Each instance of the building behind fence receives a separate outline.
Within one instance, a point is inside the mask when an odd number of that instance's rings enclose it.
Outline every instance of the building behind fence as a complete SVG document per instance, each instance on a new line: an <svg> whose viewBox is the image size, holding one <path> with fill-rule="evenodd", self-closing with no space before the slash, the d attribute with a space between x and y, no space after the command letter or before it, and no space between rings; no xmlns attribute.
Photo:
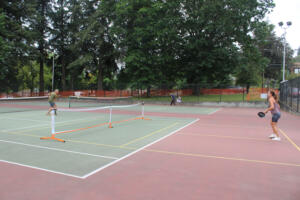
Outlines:
<svg viewBox="0 0 300 200"><path fill-rule="evenodd" d="M300 77L281 83L280 86L280 99L281 107L287 110L289 110L295 112L300 113Z"/></svg>

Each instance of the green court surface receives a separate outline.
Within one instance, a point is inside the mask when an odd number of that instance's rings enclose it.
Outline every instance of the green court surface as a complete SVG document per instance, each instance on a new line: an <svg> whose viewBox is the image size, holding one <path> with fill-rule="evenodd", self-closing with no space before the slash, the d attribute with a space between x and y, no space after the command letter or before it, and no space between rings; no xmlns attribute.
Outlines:
<svg viewBox="0 0 300 200"><path fill-rule="evenodd" d="M169 117L161 117L158 113L187 113L210 114L218 109L191 107L145 106L145 117L151 120L135 119L140 114L141 106L127 108L125 112L121 110L115 111L112 116L113 128L108 128L109 112L104 111L92 112L59 112L55 119L56 137L65 140L65 143L52 140L40 140L40 137L46 137L51 136L51 117L46 115L46 110L37 110L21 112L0 113L0 123L1 127L0 134L0 161L52 172L80 178L85 178L100 170L157 141L175 132L196 120L192 118ZM157 113L157 115L147 116L147 112Z"/></svg>

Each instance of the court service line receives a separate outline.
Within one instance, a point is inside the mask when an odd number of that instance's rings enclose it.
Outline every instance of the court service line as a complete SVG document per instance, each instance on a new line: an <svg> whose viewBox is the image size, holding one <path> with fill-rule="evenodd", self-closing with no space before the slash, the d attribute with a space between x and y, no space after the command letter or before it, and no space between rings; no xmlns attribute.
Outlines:
<svg viewBox="0 0 300 200"><path fill-rule="evenodd" d="M43 149L58 151L63 152L75 154L84 155L89 156L102 158L114 160L116 160L119 158L114 157L98 155L92 154L81 152L72 151L63 149L54 148L42 146L36 145L28 144L17 142L10 141L6 140L0 140L0 142L14 144L25 146L36 148Z"/></svg>
<svg viewBox="0 0 300 200"><path fill-rule="evenodd" d="M23 127L12 129L5 129L0 131L4 132L9 131L24 130L19 132L26 132L30 131L35 130L43 129L49 126L50 127L51 120L49 120L49 124L38 125ZM56 122L56 124L63 125L67 124L71 122L78 121L83 121L81 122L88 121L97 121L94 118L83 119L81 118L82 119L70 120L66 121ZM92 120L90 119L94 119L95 120ZM30 129L27 128L32 128ZM99 120L98 118L97 120Z"/></svg>
<svg viewBox="0 0 300 200"><path fill-rule="evenodd" d="M216 109L213 111L207 114L210 115L211 115L217 112L222 110L222 108L217 108L219 109Z"/></svg>
<svg viewBox="0 0 300 200"><path fill-rule="evenodd" d="M50 170L42 168L32 166L18 163L4 160L0 160L0 162L11 164L23 167L31 168L32 169L44 171L56 174L67 176L75 178L82 179L82 177L80 176L75 175L61 172L56 171L52 170Z"/></svg>
<svg viewBox="0 0 300 200"><path fill-rule="evenodd" d="M245 137L228 136L224 136L211 134L195 134L185 133L181 133L176 135L186 136L184 135L188 136L192 136L207 137L225 138L232 139L248 140L268 141L270 141L270 139L255 138Z"/></svg>
<svg viewBox="0 0 300 200"><path fill-rule="evenodd" d="M174 131L170 133L165 136L158 139L149 144L142 147L120 158L119 159L112 162L97 169L81 177L84 178L84 179L94 174L111 166L133 155L140 151L141 151L150 146L170 136L187 127L199 121L199 119L196 119L182 127L181 127Z"/></svg>
<svg viewBox="0 0 300 200"><path fill-rule="evenodd" d="M29 119L15 118L4 118L2 119L16 120L26 121L39 122L43 122L47 123L49 121L41 120L35 120Z"/></svg>
<svg viewBox="0 0 300 200"><path fill-rule="evenodd" d="M146 135L135 139L131 141L129 141L129 142L122 145L120 145L120 147L124 147L134 143L142 140L156 134L168 129L172 127L173 127L179 123L178 122L171 124L171 125L161 129L157 130Z"/></svg>
<svg viewBox="0 0 300 200"><path fill-rule="evenodd" d="M288 163L280 162L268 161L260 160L256 160L240 158L230 157L216 156L212 155L196 154L190 153L174 152L159 150L151 149L147 149L143 151L152 152L160 153L164 154L175 155L185 156L194 157L208 158L219 159L227 160L240 161L256 163L268 164L273 165L289 166L296 167L300 167L300 164Z"/></svg>
<svg viewBox="0 0 300 200"><path fill-rule="evenodd" d="M294 142L293 141L293 140L289 138L289 137L283 130L279 129L279 130L290 143L299 151L300 151L300 147Z"/></svg>
<svg viewBox="0 0 300 200"><path fill-rule="evenodd" d="M268 161L260 160L253 160L242 158L226 157L222 156L210 155L199 154L193 153L173 152L159 150L153 149L142 149L143 151L150 152L163 153L161 154L177 155L191 157L195 157L212 158L217 159L230 160L248 162L261 163L273 165L279 165L295 167L300 167L300 164L289 163L279 162ZM116 148L131 150L136 150L135 148L127 147L123 147L111 145L102 144L98 143L88 142L81 141L67 140L70 142L80 143L94 145L98 146L102 146Z"/></svg>
<svg viewBox="0 0 300 200"><path fill-rule="evenodd" d="M41 136L35 135L23 133L17 132L10 132L6 131L8 132L4 131L0 131L7 134L16 135L28 136L38 138L43 137Z"/></svg>
<svg viewBox="0 0 300 200"><path fill-rule="evenodd" d="M221 128L221 127L232 128L246 128L255 129L259 128L264 129L270 129L264 125L262 126L253 126L237 125L233 125L223 124L213 123L215 124L209 123L199 123L199 125L204 126L212 127L216 127Z"/></svg>

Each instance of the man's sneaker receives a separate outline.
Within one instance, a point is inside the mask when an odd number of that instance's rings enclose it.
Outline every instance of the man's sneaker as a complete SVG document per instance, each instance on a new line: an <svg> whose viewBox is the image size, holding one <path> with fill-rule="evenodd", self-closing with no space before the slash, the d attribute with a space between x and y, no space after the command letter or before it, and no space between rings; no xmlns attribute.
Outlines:
<svg viewBox="0 0 300 200"><path fill-rule="evenodd" d="M276 135L274 133L270 135L269 138L271 139L276 137Z"/></svg>
<svg viewBox="0 0 300 200"><path fill-rule="evenodd" d="M279 137L275 137L271 139L275 141L280 141L282 139Z"/></svg>

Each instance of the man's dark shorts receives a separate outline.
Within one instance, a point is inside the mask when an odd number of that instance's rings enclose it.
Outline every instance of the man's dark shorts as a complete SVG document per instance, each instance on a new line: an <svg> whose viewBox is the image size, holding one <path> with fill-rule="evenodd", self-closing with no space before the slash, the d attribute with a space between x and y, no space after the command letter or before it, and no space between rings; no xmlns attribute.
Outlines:
<svg viewBox="0 0 300 200"><path fill-rule="evenodd" d="M54 102L50 102L49 101L50 107L54 108L55 104Z"/></svg>
<svg viewBox="0 0 300 200"><path fill-rule="evenodd" d="M278 121L281 116L281 114L280 113L276 113L272 115L272 122L278 122Z"/></svg>

